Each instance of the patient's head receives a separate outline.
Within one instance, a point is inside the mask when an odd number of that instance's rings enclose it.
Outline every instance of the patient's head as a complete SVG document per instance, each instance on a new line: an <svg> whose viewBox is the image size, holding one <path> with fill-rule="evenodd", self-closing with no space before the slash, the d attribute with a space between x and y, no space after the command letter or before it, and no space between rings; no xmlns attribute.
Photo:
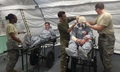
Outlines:
<svg viewBox="0 0 120 72"><path fill-rule="evenodd" d="M49 30L50 27L50 23L49 22L45 22L45 29Z"/></svg>
<svg viewBox="0 0 120 72"><path fill-rule="evenodd" d="M79 16L78 21L78 26L81 26L86 23L86 20L84 16Z"/></svg>
<svg viewBox="0 0 120 72"><path fill-rule="evenodd" d="M81 23L85 23L86 21L85 17L83 16L79 16L78 22Z"/></svg>

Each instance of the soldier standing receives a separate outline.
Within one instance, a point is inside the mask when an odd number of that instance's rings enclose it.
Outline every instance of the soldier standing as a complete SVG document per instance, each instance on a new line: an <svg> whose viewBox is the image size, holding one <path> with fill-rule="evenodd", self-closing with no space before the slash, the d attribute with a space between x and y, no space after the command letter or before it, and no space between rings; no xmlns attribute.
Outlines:
<svg viewBox="0 0 120 72"><path fill-rule="evenodd" d="M104 8L104 4L102 3L97 3L95 6L95 10L98 14L98 17L94 20L96 21L92 22L86 23L89 27L95 29L93 30L97 30L99 34L98 43L99 49L101 60L103 64L104 68L104 71L102 72L111 72L112 66L111 61L111 57L114 51L115 38L114 34L114 30L112 22L112 18L111 14L105 11ZM97 25L92 25L95 24Z"/></svg>
<svg viewBox="0 0 120 72"><path fill-rule="evenodd" d="M19 56L19 50L14 49L14 48L18 48L18 44L23 42L16 36L18 36L18 32L14 25L14 23L18 22L17 21L17 17L13 14L8 14L8 16L6 16L6 20L9 20L9 23L7 24L6 31L7 41L6 46L7 44L7 49L11 51L8 52L8 59L9 59L7 64L6 71L7 72L16 72L18 71L14 70L14 68L18 60Z"/></svg>
<svg viewBox="0 0 120 72"><path fill-rule="evenodd" d="M60 35L61 51L61 55L62 53L61 60L61 64L60 68L61 66L61 71L59 72L66 72L67 70L68 62L68 60L69 62L68 57L66 53L65 48L69 46L68 45L70 38L70 34L69 34L72 29L73 29L76 24L77 23L73 24L69 29L69 27L68 23L71 22L71 21L77 19L75 17L67 18L66 19L66 15L64 11L59 11L58 14L59 19L58 28Z"/></svg>

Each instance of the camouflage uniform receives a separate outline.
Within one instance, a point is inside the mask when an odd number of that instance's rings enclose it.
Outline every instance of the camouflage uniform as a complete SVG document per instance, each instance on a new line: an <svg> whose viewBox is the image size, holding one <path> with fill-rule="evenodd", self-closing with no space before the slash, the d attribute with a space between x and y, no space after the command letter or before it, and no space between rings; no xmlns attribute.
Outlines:
<svg viewBox="0 0 120 72"><path fill-rule="evenodd" d="M75 19L76 18L68 18L66 22L62 22L58 23L58 28L60 35L61 51L61 55L62 53L61 60L61 70L60 68L61 71L59 72L66 72L69 59L68 61L68 57L66 53L65 48L69 46L68 45L70 39L70 35L71 34L67 33L67 31L69 28L68 22L69 23L71 21Z"/></svg>
<svg viewBox="0 0 120 72"><path fill-rule="evenodd" d="M7 55L9 60L8 59L8 63L6 69L7 72L13 72L14 70L15 64L17 63L19 56L19 50L10 50ZM18 48L18 46L17 46L15 41L11 40L7 41L6 45L7 43L7 48L9 49Z"/></svg>
<svg viewBox="0 0 120 72"><path fill-rule="evenodd" d="M108 35L106 35L102 34L104 35L99 35L99 40L98 41L100 42L98 42L100 54L101 59L103 64L106 71L104 72L110 72L112 68L111 59L111 57L114 51L114 48L115 38L114 34Z"/></svg>
<svg viewBox="0 0 120 72"><path fill-rule="evenodd" d="M98 43L99 49L101 60L103 64L105 70L103 71L106 72L111 72L112 66L111 61L111 57L114 51L114 45L115 41L114 30L112 22L112 17L110 13L105 12L105 13L102 14L98 16L95 20L94 24L106 26L105 27L103 30L98 30L99 36Z"/></svg>
<svg viewBox="0 0 120 72"><path fill-rule="evenodd" d="M18 43L11 38L9 34L12 32L13 34L14 32L17 37L18 33L16 29L13 24L7 24L6 31L7 41L6 46L7 44L7 49L9 50L7 55L8 57L8 61L6 69L6 72L18 72L14 70L14 68L18 60L19 56L19 50L14 49L14 48L18 48Z"/></svg>
<svg viewBox="0 0 120 72"><path fill-rule="evenodd" d="M66 72L66 71L68 64L69 60L65 50L66 47L68 47L68 42L70 41L66 40L62 40L61 42L60 40L61 46L61 55L62 53L61 59L61 63L60 68L61 66L61 71L59 72Z"/></svg>

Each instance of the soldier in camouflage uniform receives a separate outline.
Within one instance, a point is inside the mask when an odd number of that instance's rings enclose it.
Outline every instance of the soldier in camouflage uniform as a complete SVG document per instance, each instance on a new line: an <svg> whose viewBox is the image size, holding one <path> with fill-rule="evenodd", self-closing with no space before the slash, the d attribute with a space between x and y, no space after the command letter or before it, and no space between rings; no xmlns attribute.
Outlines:
<svg viewBox="0 0 120 72"><path fill-rule="evenodd" d="M66 18L66 15L64 11L59 11L58 15L59 19L60 20L58 24L58 28L60 35L61 51L61 55L62 53L61 58L61 68L60 72L66 72L67 71L68 57L66 53L65 48L69 46L68 45L70 38L70 34L69 34L72 29L73 29L76 24L77 23L73 24L69 29L69 27L68 23L71 21L77 19L74 17L70 18Z"/></svg>
<svg viewBox="0 0 120 72"><path fill-rule="evenodd" d="M17 22L17 17L13 14L8 14L8 16L6 16L6 20L9 20L9 24L7 24L6 31L7 41L6 46L7 44L7 49L11 51L8 51L8 59L9 59L7 64L6 71L7 72L16 72L18 71L14 70L14 68L18 60L19 56L19 50L14 49L14 48L18 48L18 43L21 43L21 41L18 37L17 39L18 34L17 30L13 24Z"/></svg>
<svg viewBox="0 0 120 72"><path fill-rule="evenodd" d="M98 3L95 5L95 9L98 14L98 17L94 20L96 21L92 22L86 23L88 26L98 31L99 35L98 42L99 49L101 60L103 64L104 68L104 71L102 72L111 72L112 66L111 61L111 57L114 51L115 38L114 34L114 30L112 22L112 17L110 13L106 12L105 12L104 8L104 4L102 3ZM97 25L92 25L92 24L96 24Z"/></svg>

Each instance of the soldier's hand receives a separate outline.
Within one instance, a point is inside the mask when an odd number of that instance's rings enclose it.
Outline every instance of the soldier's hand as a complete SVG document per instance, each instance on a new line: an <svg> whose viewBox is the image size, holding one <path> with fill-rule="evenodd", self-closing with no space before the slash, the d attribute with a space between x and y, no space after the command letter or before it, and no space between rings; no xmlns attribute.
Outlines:
<svg viewBox="0 0 120 72"><path fill-rule="evenodd" d="M89 21L87 22L91 25L95 24L91 21Z"/></svg>
<svg viewBox="0 0 120 72"><path fill-rule="evenodd" d="M78 39L77 38L76 43L80 44L81 40L82 39Z"/></svg>
<svg viewBox="0 0 120 72"><path fill-rule="evenodd" d="M86 25L90 27L91 25L87 22L85 22Z"/></svg>
<svg viewBox="0 0 120 72"><path fill-rule="evenodd" d="M76 16L76 21L78 24L79 18L79 16Z"/></svg>

